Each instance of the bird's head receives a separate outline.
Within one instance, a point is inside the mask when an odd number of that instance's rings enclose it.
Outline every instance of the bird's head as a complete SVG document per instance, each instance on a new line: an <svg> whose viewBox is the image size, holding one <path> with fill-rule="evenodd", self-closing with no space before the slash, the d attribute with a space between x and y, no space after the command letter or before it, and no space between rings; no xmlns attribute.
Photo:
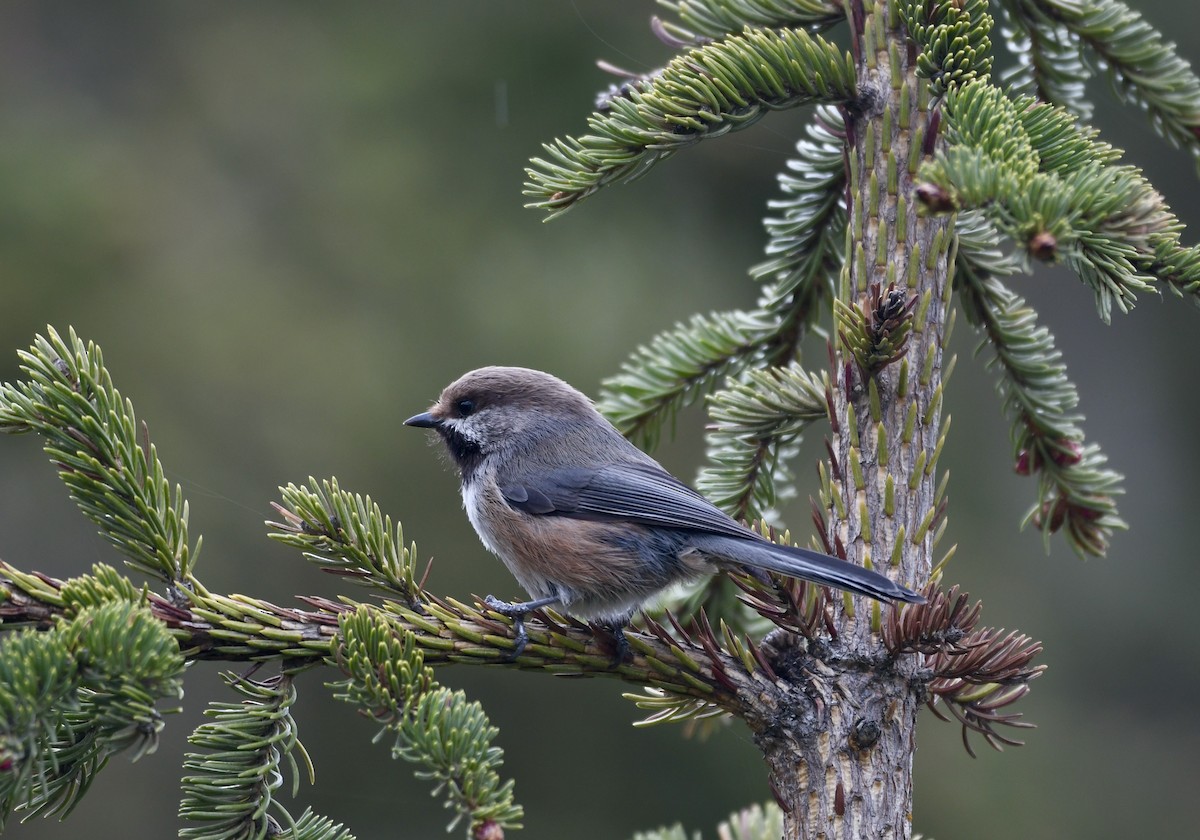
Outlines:
<svg viewBox="0 0 1200 840"><path fill-rule="evenodd" d="M471 371L447 386L429 410L405 420L405 425L437 430L466 479L486 457L504 451L529 451L548 439L573 437L572 431L581 426L590 426L598 422L607 426L585 395L553 375L527 368L490 366Z"/></svg>

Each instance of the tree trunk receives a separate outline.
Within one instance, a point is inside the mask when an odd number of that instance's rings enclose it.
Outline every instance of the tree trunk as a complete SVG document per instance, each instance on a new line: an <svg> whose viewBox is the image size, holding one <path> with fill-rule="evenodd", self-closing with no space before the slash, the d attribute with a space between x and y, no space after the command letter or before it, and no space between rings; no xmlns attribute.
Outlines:
<svg viewBox="0 0 1200 840"><path fill-rule="evenodd" d="M929 579L941 504L934 476L941 437L942 358L948 287L949 216L917 216L912 172L935 143L937 117L915 76L915 62L899 18L889 14L887 0L853 0L852 6L860 98L857 109L847 113L850 218L849 255L838 293L841 302L862 308L868 319L892 284L903 294L892 301L916 301L905 356L869 374L839 342L833 371L831 460L823 492L829 544L853 562L871 565L918 589ZM917 713L923 698L912 676L921 665L917 654L891 658L879 640L880 604L847 597L833 600L835 636L827 643L776 642L774 666L787 683L773 713L751 723L769 766L773 788L786 811L785 838L908 838L911 834L912 771Z"/></svg>

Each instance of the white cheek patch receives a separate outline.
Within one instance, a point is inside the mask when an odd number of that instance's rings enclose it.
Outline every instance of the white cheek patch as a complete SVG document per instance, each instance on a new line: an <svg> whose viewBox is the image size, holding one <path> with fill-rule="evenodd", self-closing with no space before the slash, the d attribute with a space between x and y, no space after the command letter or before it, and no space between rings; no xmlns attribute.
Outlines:
<svg viewBox="0 0 1200 840"><path fill-rule="evenodd" d="M476 447L482 449L487 449L492 439L491 430L484 422L480 422L477 414L470 417L456 420L451 423L453 430L464 440Z"/></svg>

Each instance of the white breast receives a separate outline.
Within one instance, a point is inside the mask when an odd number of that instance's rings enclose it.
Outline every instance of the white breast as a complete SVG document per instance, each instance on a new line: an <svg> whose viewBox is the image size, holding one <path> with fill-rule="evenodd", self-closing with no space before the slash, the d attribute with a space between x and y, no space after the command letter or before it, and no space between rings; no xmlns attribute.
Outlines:
<svg viewBox="0 0 1200 840"><path fill-rule="evenodd" d="M487 507L506 504L499 496L494 482L485 481L477 474L472 480L463 484L461 489L464 508L473 527L486 549L498 557L523 588L534 598L557 597L565 604L571 599L565 597L556 583L531 572L529 567L510 555L511 547L506 545L503 535L497 535L483 513ZM489 486L494 498L484 498Z"/></svg>
<svg viewBox="0 0 1200 840"><path fill-rule="evenodd" d="M469 520L484 546L492 553L502 557L501 552L493 538L489 527L481 513L482 508L481 489L483 482L477 478L469 482L464 482L461 489L463 504Z"/></svg>

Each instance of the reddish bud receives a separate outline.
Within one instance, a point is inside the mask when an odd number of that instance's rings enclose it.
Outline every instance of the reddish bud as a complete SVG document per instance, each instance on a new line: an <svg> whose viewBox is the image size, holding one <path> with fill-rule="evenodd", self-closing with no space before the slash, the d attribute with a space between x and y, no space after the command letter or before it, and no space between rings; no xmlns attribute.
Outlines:
<svg viewBox="0 0 1200 840"><path fill-rule="evenodd" d="M1035 526L1052 534L1057 532L1062 526L1066 517L1069 505L1063 498L1057 498L1043 503L1033 518Z"/></svg>
<svg viewBox="0 0 1200 840"><path fill-rule="evenodd" d="M1031 475L1034 470L1033 465L1033 458L1029 450L1022 450L1018 453L1014 468L1015 472L1019 475L1026 476Z"/></svg>
<svg viewBox="0 0 1200 840"><path fill-rule="evenodd" d="M492 820L486 820L472 829L472 840L504 840L505 834L502 826L498 823Z"/></svg>
<svg viewBox="0 0 1200 840"><path fill-rule="evenodd" d="M1027 245L1029 253L1038 260L1047 261L1054 259L1057 253L1058 242L1055 236L1047 231L1041 231L1030 238Z"/></svg>
<svg viewBox="0 0 1200 840"><path fill-rule="evenodd" d="M921 183L916 186L915 193L918 200L933 213L945 213L954 210L954 205L949 194L943 188L931 183Z"/></svg>
<svg viewBox="0 0 1200 840"><path fill-rule="evenodd" d="M1082 459L1082 447L1077 441L1071 440L1065 440L1060 442L1059 446L1053 450L1051 457L1055 464L1061 467L1072 466L1079 463Z"/></svg>

